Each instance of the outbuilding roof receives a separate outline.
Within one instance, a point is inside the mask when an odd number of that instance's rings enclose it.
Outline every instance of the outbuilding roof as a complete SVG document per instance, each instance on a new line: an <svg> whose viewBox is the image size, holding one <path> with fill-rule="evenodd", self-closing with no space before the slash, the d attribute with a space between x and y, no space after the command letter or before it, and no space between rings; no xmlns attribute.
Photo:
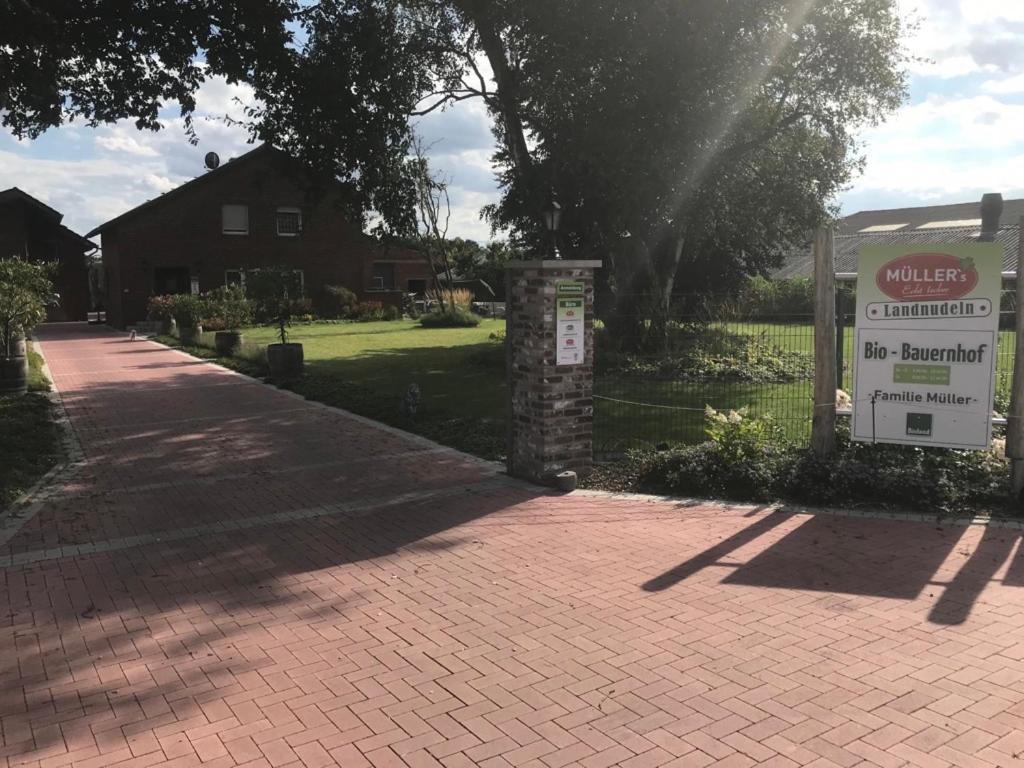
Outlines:
<svg viewBox="0 0 1024 768"><path fill-rule="evenodd" d="M978 242L981 232L980 204L973 202L960 204L859 212L840 220L837 225L834 238L836 272L857 273L859 252L865 246L937 243L963 243ZM1003 246L1003 271L1016 271L1020 234L1020 220L1024 215L1024 199L1005 200L999 229L995 240ZM781 267L770 275L776 279L811 277L813 273L813 260L810 246L787 254Z"/></svg>

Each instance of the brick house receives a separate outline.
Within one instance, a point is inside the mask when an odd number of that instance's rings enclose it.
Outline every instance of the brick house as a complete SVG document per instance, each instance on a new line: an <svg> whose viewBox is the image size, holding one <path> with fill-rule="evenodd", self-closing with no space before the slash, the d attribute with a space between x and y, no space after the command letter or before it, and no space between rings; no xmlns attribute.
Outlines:
<svg viewBox="0 0 1024 768"><path fill-rule="evenodd" d="M122 328L144 319L150 295L205 291L241 281L244 270L283 264L300 271L305 293L318 311L329 305L325 286L341 285L354 291L361 301L378 301L385 305L399 305L403 293L424 291L433 275L423 255L409 249L382 246L349 221L340 208L340 187L327 194L314 194L300 165L283 152L265 144L214 169L95 228L89 235L101 234L108 323Z"/></svg>
<svg viewBox="0 0 1024 768"><path fill-rule="evenodd" d="M0 258L18 257L35 262L57 262L57 272L54 278L55 287L60 296L59 304L48 309L48 321L70 321L85 320L90 307L88 273L90 260L88 254L96 250L96 245L61 224L63 215L20 189L13 187L0 192Z"/></svg>

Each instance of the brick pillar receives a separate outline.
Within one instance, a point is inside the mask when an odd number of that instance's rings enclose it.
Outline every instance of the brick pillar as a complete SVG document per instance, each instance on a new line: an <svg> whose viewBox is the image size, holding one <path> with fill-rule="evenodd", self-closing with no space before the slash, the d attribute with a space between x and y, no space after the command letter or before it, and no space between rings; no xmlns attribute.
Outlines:
<svg viewBox="0 0 1024 768"><path fill-rule="evenodd" d="M510 474L539 482L548 482L558 471L571 470L584 475L592 466L593 401L592 396L594 351L593 336L593 276L601 261L538 260L509 262L506 274L506 301L507 371L510 406L509 425L508 469ZM562 336L558 330L558 304L562 306ZM582 328L573 321L580 308ZM561 357L557 348L560 341L562 348Z"/></svg>

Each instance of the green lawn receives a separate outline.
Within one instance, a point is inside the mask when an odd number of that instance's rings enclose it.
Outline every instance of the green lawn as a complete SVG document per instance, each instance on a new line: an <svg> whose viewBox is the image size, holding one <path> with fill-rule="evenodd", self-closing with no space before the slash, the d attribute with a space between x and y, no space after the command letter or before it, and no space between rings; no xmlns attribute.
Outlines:
<svg viewBox="0 0 1024 768"><path fill-rule="evenodd" d="M503 320L484 319L477 328L426 329L411 320L358 323L318 324L292 327L289 340L302 343L309 376L354 382L383 399L391 399L397 410L401 398L413 382L420 387L424 410L502 419L504 411L504 360L501 344L489 339L490 334L506 326ZM263 345L276 341L273 328L246 329L245 342Z"/></svg>
<svg viewBox="0 0 1024 768"><path fill-rule="evenodd" d="M29 354L30 371L29 380L30 393L21 397L0 397L0 469L0 510L4 509L26 491L59 461L61 456L58 432L53 420L53 406L43 392L49 389L49 384L41 370L42 359L30 349Z"/></svg>
<svg viewBox="0 0 1024 768"><path fill-rule="evenodd" d="M296 325L291 331L291 340L303 343L308 374L293 389L309 397L403 428L492 459L503 455L506 399L503 346L489 336L504 327L504 320L485 320L475 329L423 329L414 321ZM776 384L753 384L738 382L682 382L640 378L600 377L595 381L595 441L598 452L612 452L664 443L700 441L703 437L703 409L706 404L720 410L747 407L754 413L772 413L791 440L807 439L810 430L812 386L810 381ZM808 324L730 323L729 330L763 337L766 342L787 350L813 353L813 333ZM1007 392L1012 364L1013 333L1001 333L998 386ZM401 398L413 382L422 390L422 409L413 420L401 413ZM246 346L275 342L274 329L261 327L244 331ZM853 330L847 328L844 347L846 389L852 380ZM234 363L254 373L252 364Z"/></svg>

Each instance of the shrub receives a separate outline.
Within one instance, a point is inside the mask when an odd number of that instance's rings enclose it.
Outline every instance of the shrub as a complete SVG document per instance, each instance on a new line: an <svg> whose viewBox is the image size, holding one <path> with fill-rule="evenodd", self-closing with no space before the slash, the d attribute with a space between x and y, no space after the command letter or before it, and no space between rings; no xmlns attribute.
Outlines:
<svg viewBox="0 0 1024 768"><path fill-rule="evenodd" d="M296 315L308 313L311 308L310 300L302 298L302 287L300 273L288 266L277 266L250 271L246 275L247 293L253 301L257 314L276 325L280 343L287 343L287 329L291 324Z"/></svg>
<svg viewBox="0 0 1024 768"><path fill-rule="evenodd" d="M353 315L359 302L356 294L345 286L335 285L328 285L323 289L326 295L325 306L328 317L339 318L349 317Z"/></svg>
<svg viewBox="0 0 1024 768"><path fill-rule="evenodd" d="M385 311L383 306L380 302L368 301L356 305L351 315L351 319L361 322L367 322L385 320Z"/></svg>
<svg viewBox="0 0 1024 768"><path fill-rule="evenodd" d="M179 328L193 328L202 324L206 312L206 302L199 296L192 294L176 294L171 297L171 314Z"/></svg>
<svg viewBox="0 0 1024 768"><path fill-rule="evenodd" d="M56 302L56 297L51 279L54 268L48 264L31 263L18 258L0 259L0 354L11 356L15 342L32 331L35 326L45 318L47 306Z"/></svg>
<svg viewBox="0 0 1024 768"><path fill-rule="evenodd" d="M435 302L439 305L439 309L451 309L452 305L457 309L461 309L467 311L471 310L474 296L473 292L467 289L460 288L451 290L445 289L432 291L428 293L428 299Z"/></svg>
<svg viewBox="0 0 1024 768"><path fill-rule="evenodd" d="M150 320L161 321L165 321L170 320L173 316L173 295L155 295L148 298L147 306L147 315Z"/></svg>
<svg viewBox="0 0 1024 768"><path fill-rule="evenodd" d="M738 381L754 383L781 383L813 379L814 365L812 354L781 348L768 342L765 338L701 325L689 325L672 329L668 341L669 350L656 353L620 352L610 349L606 330L597 333L596 342L604 349L598 359L603 361L602 369L626 376L685 381Z"/></svg>
<svg viewBox="0 0 1024 768"><path fill-rule="evenodd" d="M773 280L758 276L747 278L739 294L738 299L748 317L766 320L800 316L804 317L813 315L813 280L806 278L797 278Z"/></svg>
<svg viewBox="0 0 1024 768"><path fill-rule="evenodd" d="M453 327L475 327L479 325L480 318L467 309L459 308L454 310L448 309L439 309L422 315L419 321L422 327L430 328Z"/></svg>
<svg viewBox="0 0 1024 768"><path fill-rule="evenodd" d="M206 317L204 325L209 330L236 330L252 323L253 317L253 310L252 303L248 300L242 287L237 285L218 288L204 295Z"/></svg>
<svg viewBox="0 0 1024 768"><path fill-rule="evenodd" d="M759 501L782 499L816 505L861 504L904 507L935 513L1004 508L1010 503L1008 461L990 452L850 442L848 425L841 426L837 454L824 461L805 449L783 443L770 417L753 418L740 412L722 414L707 410L707 443L654 453L634 453L625 466L597 475L608 479L614 489Z"/></svg>
<svg viewBox="0 0 1024 768"><path fill-rule="evenodd" d="M384 311L384 319L390 321L396 321L401 319L402 315L401 310L395 306L387 306Z"/></svg>

